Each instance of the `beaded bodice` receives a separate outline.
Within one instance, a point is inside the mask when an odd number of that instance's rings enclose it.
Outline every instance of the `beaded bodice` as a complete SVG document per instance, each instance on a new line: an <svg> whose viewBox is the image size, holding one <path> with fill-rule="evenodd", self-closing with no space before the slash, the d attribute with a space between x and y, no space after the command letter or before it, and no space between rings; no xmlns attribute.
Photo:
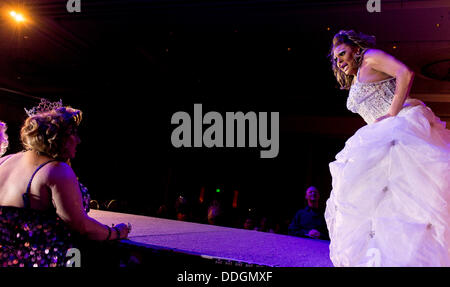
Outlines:
<svg viewBox="0 0 450 287"><path fill-rule="evenodd" d="M359 82L359 68L358 70L355 82L351 87L347 101L347 108L351 111L358 114L369 124L374 122L378 118L386 114L389 109L393 99L396 85L396 80L393 78L371 83L365 83Z"/></svg>

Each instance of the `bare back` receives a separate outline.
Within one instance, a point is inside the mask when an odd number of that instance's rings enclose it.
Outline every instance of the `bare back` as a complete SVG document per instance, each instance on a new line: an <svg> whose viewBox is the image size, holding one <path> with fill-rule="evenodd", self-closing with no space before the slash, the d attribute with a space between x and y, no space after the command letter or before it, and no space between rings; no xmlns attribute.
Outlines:
<svg viewBox="0 0 450 287"><path fill-rule="evenodd" d="M23 194L27 192L27 187L33 174L41 164L47 162L50 158L39 156L31 152L21 152L0 159L0 206L7 206L24 207ZM32 209L45 210L52 208L51 191L46 182L49 169L53 163L49 163L42 167L35 175L31 183L30 190L30 206Z"/></svg>

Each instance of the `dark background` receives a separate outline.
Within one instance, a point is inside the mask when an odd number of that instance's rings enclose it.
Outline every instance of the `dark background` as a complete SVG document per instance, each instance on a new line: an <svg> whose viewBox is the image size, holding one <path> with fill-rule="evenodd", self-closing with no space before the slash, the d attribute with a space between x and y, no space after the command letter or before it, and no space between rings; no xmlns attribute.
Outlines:
<svg viewBox="0 0 450 287"><path fill-rule="evenodd" d="M429 47L420 56L428 64L447 58L436 59L436 55L448 55L448 9L425 5L423 1L384 1L382 13L368 13L365 1L82 1L82 12L71 14L66 11L66 1L56 1L5 1L2 8L1 29L0 119L8 123L11 146L9 153L21 150L17 135L25 116L22 108L36 105L40 96L82 109L84 118L80 130L82 141L72 167L95 199L120 199L133 208L127 212L153 215L162 203L172 208L177 196L182 195L192 202L197 202L201 187L205 188L207 201L219 196L229 206L235 189L239 191L239 206L242 210L255 209L262 214L290 218L304 203L304 192L309 185L315 185L321 191L323 208L332 187L328 165L350 136L365 123L359 117L346 110L346 92L338 89L327 57L333 35L342 29L353 29L377 36L379 47L394 55L412 67L420 76L413 93L448 94L448 81L435 79L423 72L424 63L416 60L419 47ZM193 103L202 103L203 111L232 112L280 112L280 150L277 158L261 160L258 148L173 148L169 138L175 126L170 124L171 116L178 111L187 111L193 119ZM13 24L4 12L18 4L26 11L29 20L21 25ZM448 101L423 97L444 120L450 115ZM220 195L214 191L221 187ZM436 22L442 23L437 30Z"/></svg>

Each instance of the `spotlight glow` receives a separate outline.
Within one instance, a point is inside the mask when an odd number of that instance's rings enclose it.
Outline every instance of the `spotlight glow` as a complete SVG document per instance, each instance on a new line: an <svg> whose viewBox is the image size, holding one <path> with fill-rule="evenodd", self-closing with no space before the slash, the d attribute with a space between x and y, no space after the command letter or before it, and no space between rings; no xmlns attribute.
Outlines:
<svg viewBox="0 0 450 287"><path fill-rule="evenodd" d="M23 16L24 15L15 11L10 11L10 13L9 13L12 18L17 22L23 22L25 21L25 17Z"/></svg>

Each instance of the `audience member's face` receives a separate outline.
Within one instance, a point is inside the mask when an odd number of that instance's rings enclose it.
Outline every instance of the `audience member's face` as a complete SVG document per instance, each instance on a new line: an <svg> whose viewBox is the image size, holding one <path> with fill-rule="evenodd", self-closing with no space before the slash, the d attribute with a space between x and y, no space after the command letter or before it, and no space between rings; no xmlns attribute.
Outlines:
<svg viewBox="0 0 450 287"><path fill-rule="evenodd" d="M253 227L253 220L249 218L247 218L244 223L244 229L252 229Z"/></svg>
<svg viewBox="0 0 450 287"><path fill-rule="evenodd" d="M219 208L215 206L211 206L208 210L208 214L207 219L208 217L208 222L211 224L215 224L217 216L218 216L220 212Z"/></svg>
<svg viewBox="0 0 450 287"><path fill-rule="evenodd" d="M182 221L187 221L188 217L187 214L183 213L177 213L177 220Z"/></svg>
<svg viewBox="0 0 450 287"><path fill-rule="evenodd" d="M262 226L266 226L267 222L267 218L265 217L263 217L260 222L261 227Z"/></svg>
<svg viewBox="0 0 450 287"><path fill-rule="evenodd" d="M308 189L305 196L306 200L313 202L318 202L320 195L317 189L313 188L308 188Z"/></svg>

